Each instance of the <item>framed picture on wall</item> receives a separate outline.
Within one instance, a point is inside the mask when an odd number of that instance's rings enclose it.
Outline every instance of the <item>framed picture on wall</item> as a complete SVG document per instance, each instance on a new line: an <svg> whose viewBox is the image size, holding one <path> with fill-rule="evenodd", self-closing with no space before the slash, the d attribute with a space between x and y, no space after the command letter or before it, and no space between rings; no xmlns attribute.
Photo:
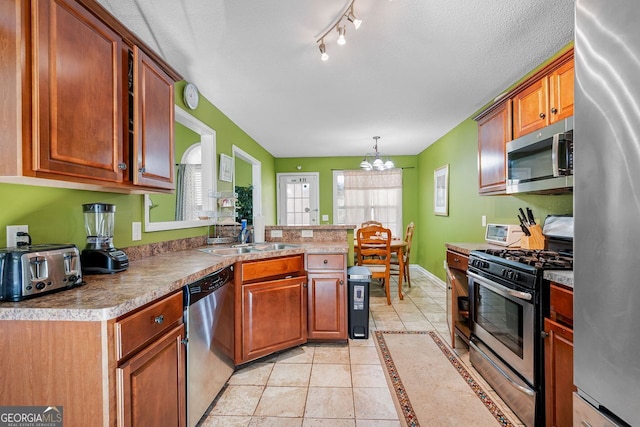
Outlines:
<svg viewBox="0 0 640 427"><path fill-rule="evenodd" d="M449 166L448 164L434 170L434 211L435 215L448 216L448 184Z"/></svg>
<svg viewBox="0 0 640 427"><path fill-rule="evenodd" d="M233 159L229 156L225 154L220 154L219 176L219 180L227 182L232 182L233 166Z"/></svg>

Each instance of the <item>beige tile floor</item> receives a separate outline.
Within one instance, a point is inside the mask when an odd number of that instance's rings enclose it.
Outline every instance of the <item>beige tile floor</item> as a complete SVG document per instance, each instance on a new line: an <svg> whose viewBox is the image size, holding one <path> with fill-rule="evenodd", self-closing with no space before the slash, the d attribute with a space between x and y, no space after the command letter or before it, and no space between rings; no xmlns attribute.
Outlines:
<svg viewBox="0 0 640 427"><path fill-rule="evenodd" d="M412 270L412 287L403 286L404 300L398 298L395 277L392 283L392 305L387 305L383 289L374 281L371 286L370 299L370 334L368 340L351 340L346 344L307 344L253 362L237 370L230 379L226 387L214 402L200 424L204 427L246 427L250 426L305 427L397 427L405 424L395 407L373 339L373 330L435 330L449 343L449 332L446 315L446 290L442 282L418 270ZM460 342L455 350L477 381L481 383L505 413L519 425L515 416L471 366L466 346ZM451 425L455 426L456 413L451 413ZM465 411L462 406L456 411Z"/></svg>

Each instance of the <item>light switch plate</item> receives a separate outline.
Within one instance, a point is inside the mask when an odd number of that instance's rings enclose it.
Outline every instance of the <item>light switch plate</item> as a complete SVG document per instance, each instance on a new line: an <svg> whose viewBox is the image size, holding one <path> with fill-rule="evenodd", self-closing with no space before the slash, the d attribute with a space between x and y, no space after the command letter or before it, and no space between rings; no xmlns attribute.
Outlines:
<svg viewBox="0 0 640 427"><path fill-rule="evenodd" d="M301 230L301 237L306 238L312 238L313 236L313 230Z"/></svg>
<svg viewBox="0 0 640 427"><path fill-rule="evenodd" d="M275 230L271 230L270 235L273 238L282 238L282 230L277 230L277 229Z"/></svg>
<svg viewBox="0 0 640 427"><path fill-rule="evenodd" d="M132 222L132 241L137 241L142 240L141 229L141 222Z"/></svg>
<svg viewBox="0 0 640 427"><path fill-rule="evenodd" d="M487 219L486 215L482 215L481 219L482 221L482 226L485 227L486 227L487 223Z"/></svg>

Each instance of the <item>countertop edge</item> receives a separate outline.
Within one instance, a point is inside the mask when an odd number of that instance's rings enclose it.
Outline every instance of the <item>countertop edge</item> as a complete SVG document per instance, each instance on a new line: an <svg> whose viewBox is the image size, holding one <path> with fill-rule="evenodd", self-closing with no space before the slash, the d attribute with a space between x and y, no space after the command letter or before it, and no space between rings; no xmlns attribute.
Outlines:
<svg viewBox="0 0 640 427"><path fill-rule="evenodd" d="M16 302L0 302L0 321L77 321L100 322L115 319L156 300L179 290L185 285L238 261L247 261L299 254L348 253L349 247L346 242L326 243L295 243L296 248L260 253L254 253L223 257L205 253L198 248L165 253L132 262L128 271L131 278L126 280L127 272L110 275L86 276L91 278L90 283L74 289L65 290L48 295ZM172 274L166 272L170 263L189 257L197 260ZM101 299L105 299L105 292L113 295L113 302L100 303ZM78 307L80 299L91 303L89 307ZM120 285L125 289L121 289L109 282L124 282ZM133 282L137 281L143 282L138 289ZM47 306L47 302L60 305L57 307ZM166 280L160 284L158 277ZM145 273L147 269L156 273Z"/></svg>

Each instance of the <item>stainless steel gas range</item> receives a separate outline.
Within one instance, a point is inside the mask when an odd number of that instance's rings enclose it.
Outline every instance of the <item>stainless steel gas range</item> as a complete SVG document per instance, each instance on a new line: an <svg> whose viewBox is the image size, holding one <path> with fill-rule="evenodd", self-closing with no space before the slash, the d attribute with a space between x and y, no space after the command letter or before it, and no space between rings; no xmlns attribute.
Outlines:
<svg viewBox="0 0 640 427"><path fill-rule="evenodd" d="M543 284L543 270L567 270L573 268L572 254L549 250L503 249L490 250L472 251L469 258L468 276L469 280L471 330L470 349L470 359L472 364L516 414L528 426L544 426L544 399L542 395L544 388L543 320L549 311L549 288Z"/></svg>

